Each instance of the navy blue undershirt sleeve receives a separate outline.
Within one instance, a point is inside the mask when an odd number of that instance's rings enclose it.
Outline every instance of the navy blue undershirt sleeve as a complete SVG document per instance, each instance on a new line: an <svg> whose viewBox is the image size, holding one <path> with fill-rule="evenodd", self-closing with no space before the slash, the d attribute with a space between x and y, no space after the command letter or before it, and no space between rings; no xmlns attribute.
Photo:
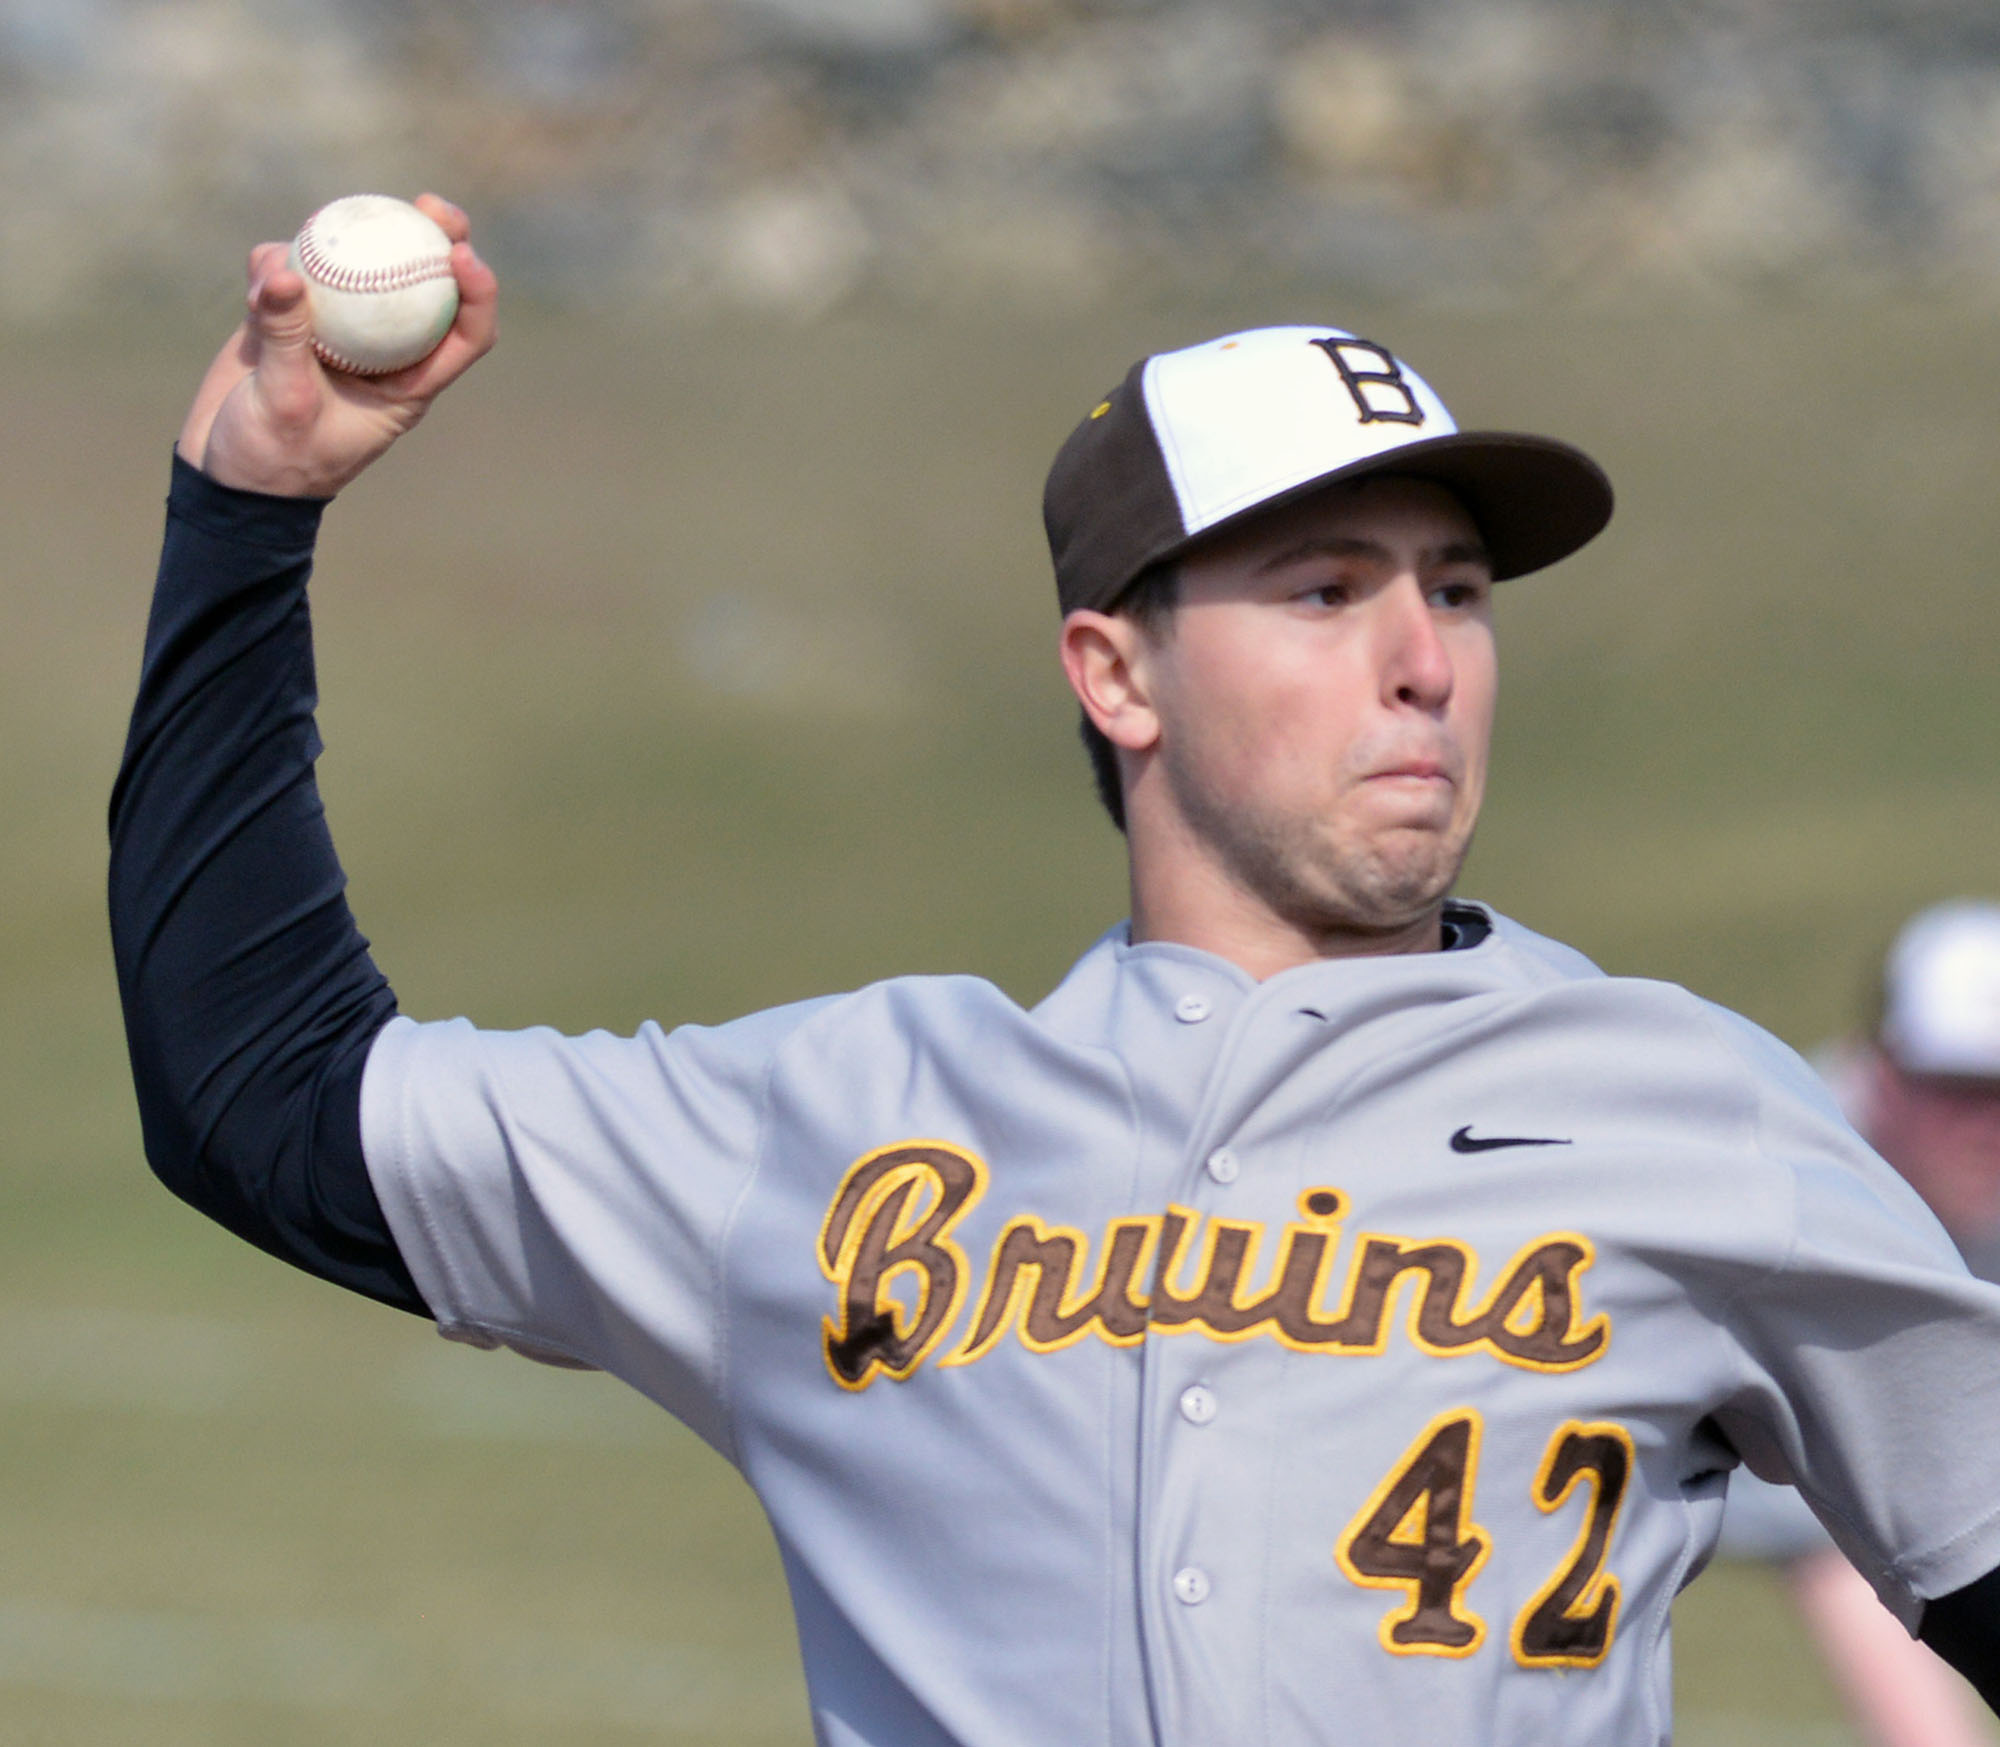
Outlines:
<svg viewBox="0 0 2000 1747"><path fill-rule="evenodd" d="M2000 1568L1969 1585L1925 1605L1919 1636L1923 1642L1967 1679L1996 1714L2000 1714Z"/></svg>
<svg viewBox="0 0 2000 1747"><path fill-rule="evenodd" d="M323 501L279 498L221 487L176 456L140 685L110 812L110 916L118 978L147 1159L172 1192L264 1250L330 1281L416 1314L429 1313L396 1246L367 1173L360 1134L360 1080L370 1044L397 1006L352 917L315 782L317 696L306 588Z"/></svg>

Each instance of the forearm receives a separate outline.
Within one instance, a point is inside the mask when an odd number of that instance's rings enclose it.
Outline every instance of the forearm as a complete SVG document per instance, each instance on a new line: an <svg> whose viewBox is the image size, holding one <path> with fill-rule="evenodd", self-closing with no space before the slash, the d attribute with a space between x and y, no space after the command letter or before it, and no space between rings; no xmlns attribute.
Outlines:
<svg viewBox="0 0 2000 1747"><path fill-rule="evenodd" d="M111 808L110 902L114 950L148 1161L170 1189L253 1243L310 1271L391 1304L426 1314L377 1203L361 1151L358 1089L368 1047L396 1005L353 920L314 779L316 690L305 588L320 504L225 490L178 460L139 693Z"/></svg>

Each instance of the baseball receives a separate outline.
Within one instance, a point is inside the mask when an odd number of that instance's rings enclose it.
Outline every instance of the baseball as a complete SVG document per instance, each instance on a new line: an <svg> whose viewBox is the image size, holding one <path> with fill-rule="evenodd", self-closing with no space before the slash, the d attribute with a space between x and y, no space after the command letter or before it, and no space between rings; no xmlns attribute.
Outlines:
<svg viewBox="0 0 2000 1747"><path fill-rule="evenodd" d="M306 280L317 355L331 368L359 375L380 375L406 368L428 355L444 337L457 310L458 294L450 263L451 241L444 231L413 204L389 196L357 195L334 200L309 216L292 244L288 264Z"/></svg>

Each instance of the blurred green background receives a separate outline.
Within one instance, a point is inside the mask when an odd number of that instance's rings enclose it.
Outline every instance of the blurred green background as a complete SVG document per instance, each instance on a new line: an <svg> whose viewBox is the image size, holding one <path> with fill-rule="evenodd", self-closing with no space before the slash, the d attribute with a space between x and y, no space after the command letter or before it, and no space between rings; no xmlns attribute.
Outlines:
<svg viewBox="0 0 2000 1747"><path fill-rule="evenodd" d="M410 1013L580 1027L709 1018L900 972L967 968L1033 1000L1122 906L1119 843L1095 810L1052 656L1054 615L1036 514L1041 471L1060 436L1139 352L1255 321L1335 315L1413 358L1468 425L1503 423L1567 435L1604 459L1623 494L1613 529L1579 559L1502 591L1503 703L1496 780L1466 890L1628 972L1682 980L1808 1046L1854 1020L1871 959L1904 914L1934 897L2000 886L1996 441L2000 332L1986 307L1884 300L1792 308L1409 313L1289 289L1053 313L853 308L812 325L723 316L627 326L516 311L498 352L328 515L317 588L328 802L360 917ZM220 296L204 319L0 346L0 786L0 1739L55 1744L803 1742L809 1733L770 1539L740 1483L689 1437L612 1384L445 1346L416 1321L348 1299L240 1246L170 1199L145 1173L122 1055L102 909L103 813L135 670L172 433L229 307ZM1771 1578L1724 1568L1695 1584L1679 1613L1680 1739L1697 1747L1806 1747L1854 1740Z"/></svg>

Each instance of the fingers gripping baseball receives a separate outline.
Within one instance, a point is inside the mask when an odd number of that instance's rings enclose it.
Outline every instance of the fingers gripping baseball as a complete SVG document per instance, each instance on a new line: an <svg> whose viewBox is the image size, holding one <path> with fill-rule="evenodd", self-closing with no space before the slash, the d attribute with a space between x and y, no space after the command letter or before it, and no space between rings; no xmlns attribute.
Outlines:
<svg viewBox="0 0 2000 1747"><path fill-rule="evenodd" d="M335 494L421 419L436 396L490 349L497 335L497 280L471 247L464 213L436 196L422 195L417 204L452 238L451 269L458 288L458 310L437 349L415 364L392 374L364 378L328 369L314 353L311 312L304 279L288 265L286 244L262 243L249 256L247 312L243 323L216 356L197 393L178 441L181 455L222 483L277 495L325 497Z"/></svg>

